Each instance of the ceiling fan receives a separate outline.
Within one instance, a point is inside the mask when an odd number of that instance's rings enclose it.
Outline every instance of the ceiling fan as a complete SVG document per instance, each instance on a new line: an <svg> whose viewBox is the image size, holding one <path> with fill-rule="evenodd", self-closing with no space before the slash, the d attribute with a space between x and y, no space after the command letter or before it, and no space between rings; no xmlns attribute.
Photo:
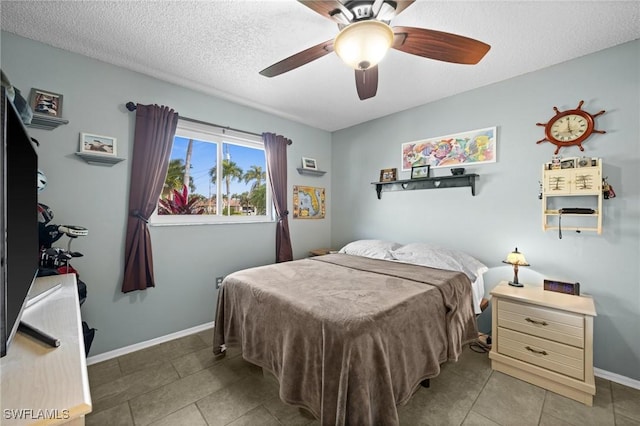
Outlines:
<svg viewBox="0 0 640 426"><path fill-rule="evenodd" d="M378 64L389 48L435 60L463 64L477 64L490 49L489 45L477 40L450 33L414 27L389 27L390 21L412 4L416 0L347 0L343 2L336 0L297 0L301 3L324 17L337 23L341 32L334 38L297 53L262 70L260 74L267 77L273 77L292 70L335 51L341 59L355 70L356 88L360 99L364 100L376 96L378 81Z"/></svg>

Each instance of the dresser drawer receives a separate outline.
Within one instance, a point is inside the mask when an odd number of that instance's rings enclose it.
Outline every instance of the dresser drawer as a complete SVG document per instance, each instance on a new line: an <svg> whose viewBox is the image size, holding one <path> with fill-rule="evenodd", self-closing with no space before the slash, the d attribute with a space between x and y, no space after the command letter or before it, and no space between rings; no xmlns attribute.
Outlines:
<svg viewBox="0 0 640 426"><path fill-rule="evenodd" d="M498 326L503 328L517 331L531 335L580 348L584 348L584 316L563 311L500 299L497 304Z"/></svg>
<svg viewBox="0 0 640 426"><path fill-rule="evenodd" d="M509 356L534 365L580 380L584 380L584 350L575 347L547 340L515 331L498 327L498 353Z"/></svg>

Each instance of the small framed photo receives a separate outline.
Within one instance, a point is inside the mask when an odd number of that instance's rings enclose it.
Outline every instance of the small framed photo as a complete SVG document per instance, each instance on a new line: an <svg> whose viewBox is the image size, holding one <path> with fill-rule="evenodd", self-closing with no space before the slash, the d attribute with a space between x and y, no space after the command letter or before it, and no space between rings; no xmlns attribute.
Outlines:
<svg viewBox="0 0 640 426"><path fill-rule="evenodd" d="M101 155L116 156L117 151L116 138L86 133L80 133L80 152Z"/></svg>
<svg viewBox="0 0 640 426"><path fill-rule="evenodd" d="M577 160L576 158L569 158L560 161L560 167L561 169L565 169L576 168L576 164Z"/></svg>
<svg viewBox="0 0 640 426"><path fill-rule="evenodd" d="M314 170L318 170L317 163L315 159L304 157L302 157L302 168L305 169Z"/></svg>
<svg viewBox="0 0 640 426"><path fill-rule="evenodd" d="M577 160L576 165L577 168L592 167L597 165L597 158L592 158L583 156Z"/></svg>
<svg viewBox="0 0 640 426"><path fill-rule="evenodd" d="M49 91L32 88L30 96L30 106L35 114L45 115L55 117L61 117L62 113L62 104L63 96Z"/></svg>
<svg viewBox="0 0 640 426"><path fill-rule="evenodd" d="M416 166L412 167L411 172L411 179L418 179L425 178L429 177L430 173L430 165L419 165L421 166Z"/></svg>
<svg viewBox="0 0 640 426"><path fill-rule="evenodd" d="M386 182L393 181L397 180L397 168L392 168L388 169L382 169L380 172L380 182Z"/></svg>

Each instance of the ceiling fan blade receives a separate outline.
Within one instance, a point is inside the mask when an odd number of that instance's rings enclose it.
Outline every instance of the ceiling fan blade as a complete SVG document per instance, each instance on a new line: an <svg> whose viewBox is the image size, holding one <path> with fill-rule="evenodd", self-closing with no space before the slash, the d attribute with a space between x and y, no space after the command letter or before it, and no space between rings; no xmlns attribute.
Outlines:
<svg viewBox="0 0 640 426"><path fill-rule="evenodd" d="M450 33L420 28L408 27L393 27L394 39L393 48L407 53L428 58L447 62L465 64L477 64L485 55L490 49L490 45L474 39Z"/></svg>
<svg viewBox="0 0 640 426"><path fill-rule="evenodd" d="M297 1L306 6L324 17L338 23L347 24L351 22L354 18L353 13L349 10L338 0L299 0Z"/></svg>
<svg viewBox="0 0 640 426"><path fill-rule="evenodd" d="M297 53L270 66L261 71L260 74L267 77L273 77L292 70L320 58L334 51L333 44L333 39L332 39Z"/></svg>
<svg viewBox="0 0 640 426"><path fill-rule="evenodd" d="M369 68L365 70L355 70L355 74L356 86L358 94L360 100L364 100L375 96L377 92L378 82L378 69L377 64L376 66Z"/></svg>

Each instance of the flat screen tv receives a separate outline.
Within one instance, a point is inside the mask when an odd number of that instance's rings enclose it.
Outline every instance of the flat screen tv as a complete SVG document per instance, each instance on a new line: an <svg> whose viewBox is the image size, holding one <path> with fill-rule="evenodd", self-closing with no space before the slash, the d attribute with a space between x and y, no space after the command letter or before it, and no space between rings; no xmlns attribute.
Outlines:
<svg viewBox="0 0 640 426"><path fill-rule="evenodd" d="M2 237L0 248L0 311L1 333L0 338L1 356L5 356L18 327L28 292L37 274L39 262L39 245L37 207L38 198L37 183L38 158L32 141L14 106L6 97L5 89L1 88L2 148L0 152L0 197L1 208L0 233Z"/></svg>

